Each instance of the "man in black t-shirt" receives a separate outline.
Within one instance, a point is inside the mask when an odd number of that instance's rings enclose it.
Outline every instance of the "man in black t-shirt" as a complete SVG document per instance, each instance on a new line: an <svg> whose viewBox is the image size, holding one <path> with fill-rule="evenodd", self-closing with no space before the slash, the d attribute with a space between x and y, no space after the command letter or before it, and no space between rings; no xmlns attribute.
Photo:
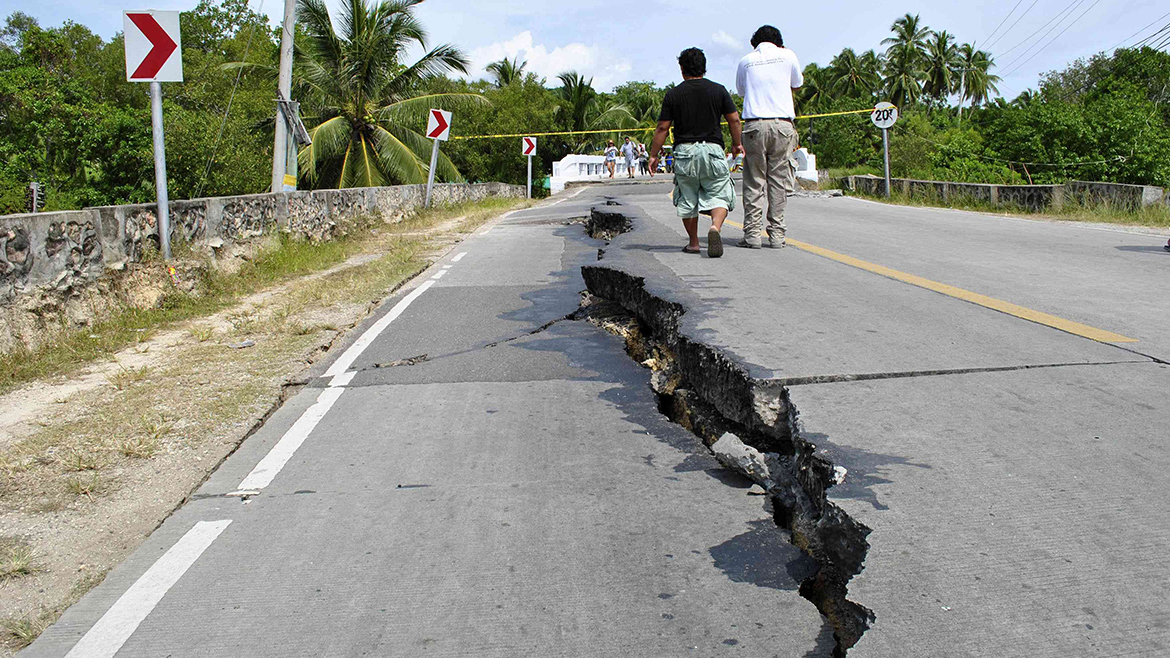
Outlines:
<svg viewBox="0 0 1170 658"><path fill-rule="evenodd" d="M720 229L729 211L736 209L736 197L725 155L721 119L726 119L730 129L735 156L743 154L739 114L726 88L704 78L706 71L705 55L698 48L688 48L678 58L684 82L666 93L651 148L650 167L655 170L660 153L673 124L675 138L673 152L675 189L672 197L679 216L683 221L689 240L683 251L689 253L701 253L698 238L698 214L711 215L712 225L708 233L708 256L714 258L721 257L723 250Z"/></svg>

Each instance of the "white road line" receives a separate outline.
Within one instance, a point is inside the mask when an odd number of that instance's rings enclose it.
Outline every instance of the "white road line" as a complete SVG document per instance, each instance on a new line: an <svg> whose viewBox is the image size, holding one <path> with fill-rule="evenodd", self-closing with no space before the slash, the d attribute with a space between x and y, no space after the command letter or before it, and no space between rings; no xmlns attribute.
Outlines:
<svg viewBox="0 0 1170 658"><path fill-rule="evenodd" d="M448 270L450 269L454 266L450 265L445 265L441 267L443 268L441 269Z"/></svg>
<svg viewBox="0 0 1170 658"><path fill-rule="evenodd" d="M468 252L461 252L452 258L451 262L458 262L466 256Z"/></svg>
<svg viewBox="0 0 1170 658"><path fill-rule="evenodd" d="M436 274L431 277L431 279L436 280L438 280L442 278L448 271L449 270L444 269L439 271Z"/></svg>
<svg viewBox="0 0 1170 658"><path fill-rule="evenodd" d="M314 404L300 417L271 450L239 485L238 490L259 490L269 485L291 458L310 434L346 390L342 387L328 387L321 393Z"/></svg>
<svg viewBox="0 0 1170 658"><path fill-rule="evenodd" d="M401 300L384 316L373 325L352 345L341 356L324 374L324 376L334 376L344 373L370 344L396 319L424 292L435 283L432 279L424 282L417 288Z"/></svg>
<svg viewBox="0 0 1170 658"><path fill-rule="evenodd" d="M332 377L328 386L333 387L344 387L349 384L357 373L356 371L348 371Z"/></svg>
<svg viewBox="0 0 1170 658"><path fill-rule="evenodd" d="M232 521L222 520L210 522L199 522L190 530L139 578L115 603L66 655L66 658L112 658L153 610L167 592L184 574Z"/></svg>

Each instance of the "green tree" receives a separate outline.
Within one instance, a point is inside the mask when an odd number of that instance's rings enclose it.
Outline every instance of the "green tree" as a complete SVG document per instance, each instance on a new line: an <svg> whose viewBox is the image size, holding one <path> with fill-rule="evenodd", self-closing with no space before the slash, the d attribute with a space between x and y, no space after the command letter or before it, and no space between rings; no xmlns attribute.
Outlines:
<svg viewBox="0 0 1170 658"><path fill-rule="evenodd" d="M488 73L492 74L496 81L496 86L502 88L520 81L524 79L524 71L527 65L527 61L520 62L518 57L512 60L505 58L487 65L486 70Z"/></svg>
<svg viewBox="0 0 1170 658"><path fill-rule="evenodd" d="M831 72L830 86L834 95L852 98L871 100L876 91L880 88L881 80L879 59L873 49L859 56L851 48L845 48L832 61L829 68Z"/></svg>
<svg viewBox="0 0 1170 658"><path fill-rule="evenodd" d="M893 22L891 29L894 36L883 39L882 44L888 46L885 56L884 84L886 93L892 103L900 107L904 107L917 102L922 93L926 41L931 32L921 21L919 15L906 14Z"/></svg>
<svg viewBox="0 0 1170 658"><path fill-rule="evenodd" d="M587 131L599 130L612 127L623 128L632 128L637 122L627 106L610 99L602 98L592 86L592 78L587 80L575 71L569 71L557 75L562 85L554 90L559 100L556 113L564 130L581 133L569 136L572 143L571 152L582 152L609 135L586 134Z"/></svg>
<svg viewBox="0 0 1170 658"><path fill-rule="evenodd" d="M958 49L955 45L953 36L944 30L932 33L926 45L925 56L923 94L941 104L952 92L957 91L957 72L962 66Z"/></svg>
<svg viewBox="0 0 1170 658"><path fill-rule="evenodd" d="M302 82L311 91L304 101L313 143L299 153L299 165L309 183L340 188L426 182L431 144L421 133L429 107L440 106L450 111L485 104L484 96L471 93L415 95L415 89L430 79L453 71L466 72L468 61L459 49L446 43L427 50L418 61L405 66L401 61L408 47L416 44L426 49L427 34L412 10L422 0L385 0L367 7L363 0L350 0L341 6L339 30L334 27L324 0L298 0L299 26L306 35L298 63ZM461 180L461 175L445 154L439 158L437 175L446 180Z"/></svg>

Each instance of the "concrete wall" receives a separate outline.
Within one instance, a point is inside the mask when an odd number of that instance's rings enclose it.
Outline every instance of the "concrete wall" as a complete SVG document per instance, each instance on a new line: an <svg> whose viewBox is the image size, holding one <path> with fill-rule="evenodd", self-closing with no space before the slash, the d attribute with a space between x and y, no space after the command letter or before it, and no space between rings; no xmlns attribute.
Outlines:
<svg viewBox="0 0 1170 658"><path fill-rule="evenodd" d="M107 291L95 285L107 270L124 270L127 264L140 261L146 251L157 249L159 239L155 204L98 207L71 211L0 216L0 354L20 343L33 347L38 332L51 328L52 323L85 324L95 315L90 310ZM170 205L172 243L187 242L200 251L218 256L240 253L259 238L281 232L312 240L327 240L344 233L358 218L367 215L394 222L422 207L425 199L425 184L389 187L266 194L174 201ZM525 187L498 183L475 184L439 184L434 187L434 204L446 205L494 197L525 197Z"/></svg>
<svg viewBox="0 0 1170 658"><path fill-rule="evenodd" d="M1138 209L1157 203L1169 203L1165 192L1161 187L1091 182L1072 182L1062 185L999 185L928 181L895 178L890 180L893 192L921 198L936 199L943 202L954 201L960 198L986 203L995 206L1013 206L1030 210L1060 209L1067 201L1089 205L1108 204L1119 208ZM849 176L844 179L844 188L870 195L884 195L884 178L871 176Z"/></svg>

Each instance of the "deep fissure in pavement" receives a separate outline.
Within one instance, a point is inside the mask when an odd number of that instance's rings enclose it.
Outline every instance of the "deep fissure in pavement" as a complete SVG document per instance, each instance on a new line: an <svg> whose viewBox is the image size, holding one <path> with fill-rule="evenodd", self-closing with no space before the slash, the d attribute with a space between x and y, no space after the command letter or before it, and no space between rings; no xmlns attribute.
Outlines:
<svg viewBox="0 0 1170 658"><path fill-rule="evenodd" d="M702 439L708 448L729 432L764 455L770 476L768 489L776 525L790 533L791 542L819 563L818 573L801 583L800 594L814 604L832 627L836 644L834 656L843 658L875 620L871 610L846 598L848 582L864 568L870 530L827 499L827 490L837 482L833 463L816 453L817 445L801 438L801 424L786 387L775 381L754 378L718 349L692 340L679 330L685 307L648 293L642 279L600 264L581 268L588 290L574 319L588 321L624 338L629 355L651 371L651 386L658 397L661 412ZM622 225L611 210L593 212L606 227ZM633 228L625 217L626 230Z"/></svg>

